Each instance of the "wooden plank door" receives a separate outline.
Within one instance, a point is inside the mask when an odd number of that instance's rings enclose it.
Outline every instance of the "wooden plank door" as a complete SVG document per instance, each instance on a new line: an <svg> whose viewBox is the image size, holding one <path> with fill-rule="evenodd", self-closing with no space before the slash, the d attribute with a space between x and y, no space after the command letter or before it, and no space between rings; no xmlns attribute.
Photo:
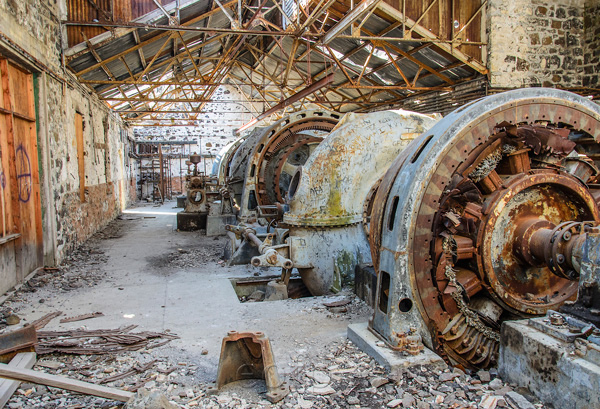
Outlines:
<svg viewBox="0 0 600 409"><path fill-rule="evenodd" d="M14 242L15 260L15 281L20 284L27 275L43 265L43 243L39 178L38 154L33 83L33 75L4 59L0 59L0 76L2 87L2 104L3 122L0 129L3 141L2 162L9 176L4 184L9 187L4 192L5 202L11 201L6 207L11 213L12 224L10 232L21 235ZM5 156L9 162L7 167Z"/></svg>

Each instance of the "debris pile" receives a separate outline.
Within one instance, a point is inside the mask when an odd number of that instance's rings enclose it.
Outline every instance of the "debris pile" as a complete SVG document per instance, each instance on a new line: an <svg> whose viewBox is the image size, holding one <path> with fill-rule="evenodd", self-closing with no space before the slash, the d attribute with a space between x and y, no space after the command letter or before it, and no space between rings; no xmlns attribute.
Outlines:
<svg viewBox="0 0 600 409"><path fill-rule="evenodd" d="M223 243L221 240L215 242L214 246L187 248L180 248L176 251L169 254L168 259L169 265L175 268L193 268L208 264L212 264L221 260Z"/></svg>
<svg viewBox="0 0 600 409"><path fill-rule="evenodd" d="M144 332L132 333L131 331L137 327L136 325L130 325L115 330L109 329L92 330L42 331L38 331L38 345L35 349L39 355L53 353L85 355L92 355L112 353L117 353L125 351L136 351L143 348L150 349L162 346L174 339L179 339L175 334L152 332L148 331Z"/></svg>

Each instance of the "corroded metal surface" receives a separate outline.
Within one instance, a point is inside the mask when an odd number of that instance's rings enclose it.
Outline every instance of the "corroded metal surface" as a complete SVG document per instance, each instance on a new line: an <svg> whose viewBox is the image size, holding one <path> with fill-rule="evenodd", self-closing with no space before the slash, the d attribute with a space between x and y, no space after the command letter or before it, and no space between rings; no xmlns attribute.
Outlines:
<svg viewBox="0 0 600 409"><path fill-rule="evenodd" d="M308 110L291 114L270 126L253 132L239 147L234 159L230 174L232 181L239 179L239 172L243 170L243 187L240 194L238 203L240 207L240 219L244 221L258 216L257 207L273 205L279 200L282 191L286 191L289 184L290 178L282 177L281 173L291 172L290 166L301 166L311 153L310 149L306 151L307 144L299 143L304 140L311 139L311 143L316 143L323 139L336 125L340 118L340 114L323 110ZM286 154L291 152L292 146L297 153L295 157L296 162L292 163L290 155L280 167L280 162ZM276 189L279 188L279 196Z"/></svg>
<svg viewBox="0 0 600 409"><path fill-rule="evenodd" d="M248 379L264 379L267 387L267 399L273 403L280 402L289 392L289 387L279 376L269 338L262 332L244 332L230 331L227 337L223 338L216 385L217 390L228 383Z"/></svg>
<svg viewBox="0 0 600 409"><path fill-rule="evenodd" d="M333 291L339 291L343 284L353 283L355 269L358 264L370 262L370 253L367 238L362 225L364 204L370 197L369 190L385 172L392 161L412 140L419 133L433 126L439 117L404 111L387 111L368 114L346 116L329 136L317 147L304 165L296 174L290 186L290 210L283 215L283 224L290 229L285 245L275 247L282 257L291 260L300 273L305 284L314 296Z"/></svg>
<svg viewBox="0 0 600 409"><path fill-rule="evenodd" d="M231 163L236 152L240 144L243 142L244 138L240 138L224 146L219 152L215 158L211 172L210 176L217 178L220 185L224 185L228 176Z"/></svg>
<svg viewBox="0 0 600 409"><path fill-rule="evenodd" d="M255 127L238 141L239 145L236 147L229 164L226 175L227 181L227 185L234 193L234 198L238 206L241 202L242 193L244 188L244 182L247 171L248 164L251 153L256 146L258 142L265 132L266 127Z"/></svg>
<svg viewBox="0 0 600 409"><path fill-rule="evenodd" d="M291 225L336 226L360 223L363 219L363 203L373 185L385 172L394 158L418 135L431 127L437 121L437 117L405 111L383 111L365 115L348 115L334 132L320 145L302 168L298 183L290 197L290 211L284 215L284 223Z"/></svg>
<svg viewBox="0 0 600 409"><path fill-rule="evenodd" d="M574 297L577 287L568 270L548 267L562 256L578 261L564 245L541 256L537 250L545 229L552 229L564 222L599 221L597 176L600 129L600 107L582 97L563 91L544 89L524 89L491 96L458 109L421 136L400 155L384 177L376 193L371 220L370 238L373 261L378 273L378 296L379 308L375 309L372 327L395 347L394 334L406 332L417 324L425 342L440 353L468 367L493 365L497 355L500 323L512 314L542 314Z"/></svg>

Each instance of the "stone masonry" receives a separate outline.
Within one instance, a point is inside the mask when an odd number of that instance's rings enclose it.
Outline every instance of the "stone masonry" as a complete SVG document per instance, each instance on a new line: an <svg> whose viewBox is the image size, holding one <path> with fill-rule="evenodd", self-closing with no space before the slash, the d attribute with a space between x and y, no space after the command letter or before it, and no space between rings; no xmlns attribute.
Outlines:
<svg viewBox="0 0 600 409"><path fill-rule="evenodd" d="M600 83L599 79L600 75L600 0L587 0L585 4L584 27L584 66L583 87L597 88L600 87Z"/></svg>
<svg viewBox="0 0 600 409"><path fill-rule="evenodd" d="M39 91L35 103L38 120L38 133L42 218L44 249L44 263L49 266L59 263L74 249L116 217L135 195L136 162L129 158L132 134L119 117L115 114L88 89L76 82L71 73L63 68L62 59L63 36L59 22L66 18L65 2L53 0L0 0L0 56L4 55L34 73L34 80ZM83 116L83 128L85 175L85 201L80 200L75 117L76 112Z"/></svg>
<svg viewBox="0 0 600 409"><path fill-rule="evenodd" d="M489 38L488 61L491 87L512 88L533 86L558 87L564 88L581 87L584 81L584 1L580 0L543 1L537 0L527 0L511 1L493 0L488 3L487 26ZM589 17L590 21L595 19L597 25L597 14Z"/></svg>

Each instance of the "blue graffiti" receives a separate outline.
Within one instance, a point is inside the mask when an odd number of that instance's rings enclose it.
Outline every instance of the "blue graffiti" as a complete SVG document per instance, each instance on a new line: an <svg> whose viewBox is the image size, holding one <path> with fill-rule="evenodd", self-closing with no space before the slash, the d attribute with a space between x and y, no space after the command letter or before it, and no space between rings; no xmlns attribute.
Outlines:
<svg viewBox="0 0 600 409"><path fill-rule="evenodd" d="M31 165L29 157L25 149L21 143L16 150L17 179L18 183L18 194L20 202L27 203L30 199L31 195L32 181Z"/></svg>

